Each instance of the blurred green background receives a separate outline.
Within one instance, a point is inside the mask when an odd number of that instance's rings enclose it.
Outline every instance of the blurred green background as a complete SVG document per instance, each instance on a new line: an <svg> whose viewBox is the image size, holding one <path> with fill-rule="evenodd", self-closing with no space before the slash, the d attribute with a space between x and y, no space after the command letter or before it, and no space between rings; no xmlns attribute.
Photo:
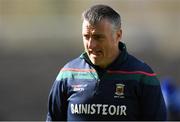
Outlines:
<svg viewBox="0 0 180 122"><path fill-rule="evenodd" d="M0 120L45 120L46 116L48 95L52 84L56 77L60 68L68 61L78 56L83 51L83 47L81 35L81 14L84 10L92 5L99 3L110 5L121 14L122 20L123 37L122 41L126 43L129 52L134 55L143 60L151 66L155 72L157 72L160 78L168 76L172 77L179 86L180 72L180 54L179 56L180 48L180 0L0 0Z"/></svg>

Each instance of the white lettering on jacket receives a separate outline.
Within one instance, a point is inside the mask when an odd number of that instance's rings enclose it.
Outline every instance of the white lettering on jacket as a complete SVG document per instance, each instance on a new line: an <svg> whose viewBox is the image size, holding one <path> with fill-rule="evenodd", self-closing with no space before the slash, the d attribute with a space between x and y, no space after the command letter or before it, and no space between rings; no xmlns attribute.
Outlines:
<svg viewBox="0 0 180 122"><path fill-rule="evenodd" d="M94 114L109 115L118 115L122 116L122 115L126 116L127 115L126 113L127 107L124 105L117 105L119 106L104 104L71 104L71 113L74 114Z"/></svg>

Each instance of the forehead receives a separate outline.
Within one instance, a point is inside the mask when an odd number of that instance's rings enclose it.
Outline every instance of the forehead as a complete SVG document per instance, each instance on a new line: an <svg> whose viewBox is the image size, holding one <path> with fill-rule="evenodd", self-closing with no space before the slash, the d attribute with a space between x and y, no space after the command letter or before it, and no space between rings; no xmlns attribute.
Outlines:
<svg viewBox="0 0 180 122"><path fill-rule="evenodd" d="M82 29L82 31L85 32L83 33L92 31L95 32L102 32L107 31L112 29L112 25L111 24L108 20L104 19L105 20L102 20L94 25L90 24L90 22L86 20L83 20Z"/></svg>

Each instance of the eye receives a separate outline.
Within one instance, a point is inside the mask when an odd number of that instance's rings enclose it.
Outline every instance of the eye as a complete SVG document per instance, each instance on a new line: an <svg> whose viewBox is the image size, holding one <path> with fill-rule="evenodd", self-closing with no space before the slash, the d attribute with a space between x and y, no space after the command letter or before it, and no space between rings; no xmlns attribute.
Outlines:
<svg viewBox="0 0 180 122"><path fill-rule="evenodd" d="M92 37L96 40L102 40L103 38L103 36L101 35L95 35Z"/></svg>
<svg viewBox="0 0 180 122"><path fill-rule="evenodd" d="M87 41L90 37L89 35L83 35L83 39L84 37Z"/></svg>

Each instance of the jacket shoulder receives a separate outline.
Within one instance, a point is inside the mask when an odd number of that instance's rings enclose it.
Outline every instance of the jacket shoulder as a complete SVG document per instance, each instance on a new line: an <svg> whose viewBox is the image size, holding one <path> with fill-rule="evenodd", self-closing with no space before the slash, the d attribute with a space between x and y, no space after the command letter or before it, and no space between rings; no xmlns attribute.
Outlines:
<svg viewBox="0 0 180 122"><path fill-rule="evenodd" d="M63 68L83 68L85 63L84 59L83 59L79 57L78 57L74 59L65 64Z"/></svg>
<svg viewBox="0 0 180 122"><path fill-rule="evenodd" d="M126 63L128 63L125 65L128 65L130 69L130 70L135 71L141 71L151 73L153 73L153 70L152 69L148 64L141 60L137 58L136 57L129 54L128 53L128 58Z"/></svg>

